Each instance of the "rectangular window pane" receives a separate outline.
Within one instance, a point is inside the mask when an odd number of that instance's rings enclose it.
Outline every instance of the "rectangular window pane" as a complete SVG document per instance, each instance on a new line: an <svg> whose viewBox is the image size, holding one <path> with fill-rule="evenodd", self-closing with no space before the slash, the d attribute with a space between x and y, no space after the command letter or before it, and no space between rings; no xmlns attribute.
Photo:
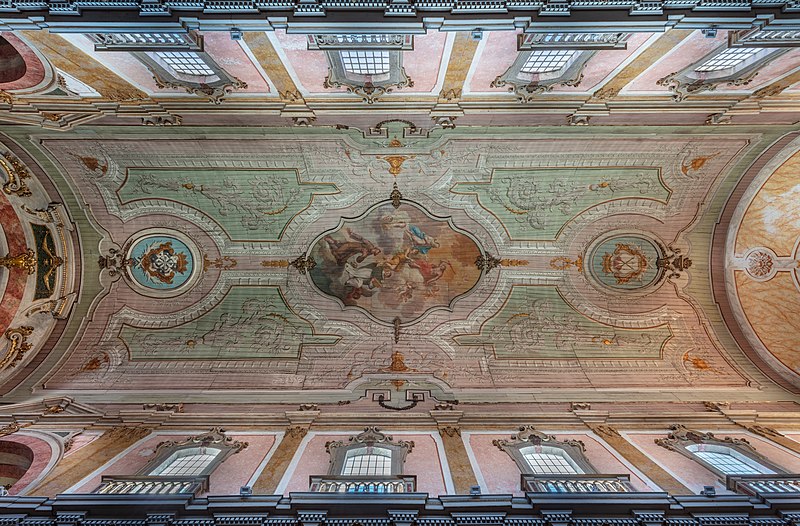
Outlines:
<svg viewBox="0 0 800 526"><path fill-rule="evenodd" d="M706 72L717 71L732 68L759 52L759 48L730 48L713 57L696 68L695 71L700 72Z"/></svg>
<svg viewBox="0 0 800 526"><path fill-rule="evenodd" d="M207 76L214 75L214 73L202 58L196 54L191 52L158 52L157 56L176 72L182 74L200 76Z"/></svg>
<svg viewBox="0 0 800 526"><path fill-rule="evenodd" d="M366 476L391 475L391 457L372 454L366 454L362 455L358 455L347 458L342 471L342 475L351 476Z"/></svg>
<svg viewBox="0 0 800 526"><path fill-rule="evenodd" d="M389 51L340 51L340 55L342 60L344 69L348 72L357 74L370 75L383 74L388 73L390 68L389 61Z"/></svg>
<svg viewBox="0 0 800 526"><path fill-rule="evenodd" d="M521 69L522 72L527 74L551 72L561 70L575 54L575 50L538 50L532 52Z"/></svg>
<svg viewBox="0 0 800 526"><path fill-rule="evenodd" d="M535 453L524 453L524 457L535 474L578 474L575 469L563 456L549 453Z"/></svg>
<svg viewBox="0 0 800 526"><path fill-rule="evenodd" d="M722 453L709 451L697 451L693 453L701 459L710 464L720 471L725 474L761 474L759 470L730 455Z"/></svg>

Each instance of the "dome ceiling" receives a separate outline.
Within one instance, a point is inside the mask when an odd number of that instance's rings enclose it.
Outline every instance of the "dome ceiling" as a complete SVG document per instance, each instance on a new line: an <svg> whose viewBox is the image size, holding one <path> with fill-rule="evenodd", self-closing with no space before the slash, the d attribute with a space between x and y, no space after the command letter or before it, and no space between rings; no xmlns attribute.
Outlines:
<svg viewBox="0 0 800 526"><path fill-rule="evenodd" d="M45 170L61 189L81 240L84 290L70 322L71 336L30 351L43 365L19 387L38 382L44 392L89 395L103 391L142 400L166 396L223 397L240 391L267 398L346 401L365 389L424 389L463 399L487 400L513 396L601 398L630 389L660 397L779 396L781 392L751 364L728 335L712 301L708 256L714 222L741 170L781 132L676 130L654 136L642 128L614 134L573 129L564 134L512 128L422 132L397 121L368 131L316 129L301 133L283 129L134 129L90 128L54 135L42 132L16 138L32 156L25 161L39 178ZM778 258L795 254L790 246L768 245ZM34 295L34 279L23 280Z"/></svg>

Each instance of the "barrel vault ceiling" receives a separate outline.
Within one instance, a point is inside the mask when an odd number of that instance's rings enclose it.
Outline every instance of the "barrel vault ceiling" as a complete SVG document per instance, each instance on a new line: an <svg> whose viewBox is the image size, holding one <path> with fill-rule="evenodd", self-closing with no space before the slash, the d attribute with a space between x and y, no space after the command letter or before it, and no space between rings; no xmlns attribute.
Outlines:
<svg viewBox="0 0 800 526"><path fill-rule="evenodd" d="M624 47L595 51L573 80L530 93L497 81L515 66L519 33L488 31L477 41L467 31L417 34L401 58L409 83L378 94L331 84L327 53L309 46L309 35L280 31L246 32L240 41L221 31L203 33L204 51L232 81L220 92L165 84L129 51L97 51L90 35L29 30L1 34L27 65L23 77L0 85L0 169L5 185L0 193L2 326L0 381L5 400L68 395L90 401L239 401L346 402L373 392L405 400L418 392L461 401L634 400L795 400L798 330L792 307L798 294L796 197L797 104L800 87L800 51L792 47L741 81L693 91L666 79L728 44L727 30L710 37L690 28L628 35ZM776 227L775 213L788 219Z"/></svg>

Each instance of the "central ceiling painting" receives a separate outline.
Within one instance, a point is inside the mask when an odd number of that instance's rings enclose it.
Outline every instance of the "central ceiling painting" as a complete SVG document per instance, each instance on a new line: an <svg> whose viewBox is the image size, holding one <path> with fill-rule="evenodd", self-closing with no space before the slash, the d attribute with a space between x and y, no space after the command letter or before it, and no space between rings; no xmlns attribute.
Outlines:
<svg viewBox="0 0 800 526"><path fill-rule="evenodd" d="M481 273L475 262L482 253L475 241L466 232L460 231L447 219L435 217L419 205L408 201L380 203L356 219L344 219L334 231L324 234L314 245L310 253L317 265L310 272L311 279L322 292L341 301L343 306L361 308L377 321L391 324L415 321L433 308L448 308L456 299L470 291L478 283Z"/></svg>
<svg viewBox="0 0 800 526"><path fill-rule="evenodd" d="M366 131L317 128L301 134L278 130L198 130L190 127L117 136L100 127L55 135L47 132L15 138L30 154L27 166L36 177L64 178L60 186L75 191L71 217L82 240L84 299L75 309L74 336L57 343L49 370L34 386L50 393L119 390L145 397L177 390L196 393L245 390L283 399L356 399L365 388L430 390L467 400L563 389L603 394L616 389L666 389L692 396L716 396L708 390L750 394L769 385L733 342L713 303L707 259L715 220L742 166L775 137L758 130L746 133L679 131L670 134L577 132L561 136L531 129L422 131L399 122ZM36 359L35 348L24 359Z"/></svg>

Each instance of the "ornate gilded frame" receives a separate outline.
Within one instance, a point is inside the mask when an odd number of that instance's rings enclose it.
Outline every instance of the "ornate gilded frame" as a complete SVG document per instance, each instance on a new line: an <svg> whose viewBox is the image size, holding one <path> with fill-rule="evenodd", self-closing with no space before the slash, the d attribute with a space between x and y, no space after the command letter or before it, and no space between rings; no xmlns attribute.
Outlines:
<svg viewBox="0 0 800 526"><path fill-rule="evenodd" d="M231 437L226 436L223 428L215 427L206 433L192 437L182 441L166 441L158 444L154 456L136 475L148 476L174 454L182 450L211 447L220 450L212 462L197 476L201 477L210 475L215 469L231 455L240 452L248 446L247 442L234 441Z"/></svg>
<svg viewBox="0 0 800 526"><path fill-rule="evenodd" d="M519 102L524 104L532 101L538 95L552 90L555 85L570 86L577 86L583 78L583 69L591 58L595 55L596 51L586 50L577 50L566 66L559 71L544 73L523 73L522 69L531 55L540 49L534 49L530 51L520 51L512 65L503 74L499 76L491 83L491 87L507 87L509 92L516 94Z"/></svg>
<svg viewBox="0 0 800 526"><path fill-rule="evenodd" d="M762 67L788 52L791 48L773 49L763 49L755 57L746 60L740 65L718 71L706 72L698 72L694 69L729 49L727 45L723 45L681 70L670 74L658 80L656 84L667 87L673 93L672 97L674 101L680 102L690 95L714 90L719 86L726 85L733 89L750 84L754 79Z"/></svg>
<svg viewBox="0 0 800 526"><path fill-rule="evenodd" d="M394 441L392 436L384 434L375 426L368 426L360 434L349 437L348 442L338 441L326 442L326 450L330 455L330 462L328 475L339 476L343 469L347 453L352 450L367 447L377 447L390 450L392 455L391 470L393 475L402 475L406 457L412 450L414 446L414 441Z"/></svg>
<svg viewBox="0 0 800 526"><path fill-rule="evenodd" d="M551 435L547 435L538 431L533 426L528 425L519 427L519 432L513 435L508 439L494 440L493 444L501 450L507 453L514 461L523 474L535 474L523 455L522 450L530 446L544 446L561 450L586 474L596 474L596 470L585 456L585 447L582 441L576 440L560 441Z"/></svg>
<svg viewBox="0 0 800 526"><path fill-rule="evenodd" d="M325 89L344 87L351 93L359 96L368 104L372 104L382 96L395 90L414 86L414 82L406 73L402 63L403 50L413 50L413 37L409 35L389 35L375 36L365 35L360 39L353 39L351 34L349 41L343 42L321 35L309 35L308 50L318 49L324 51L329 65L329 70L323 84ZM341 54L343 50L356 51L386 51L389 57L389 72L381 75L364 75L348 72L345 68Z"/></svg>
<svg viewBox="0 0 800 526"><path fill-rule="evenodd" d="M181 89L206 99L215 104L220 104L226 95L235 90L247 88L247 83L229 74L213 60L211 56L202 51L192 51L197 54L214 73L215 80L208 82L202 82L192 79L190 75L177 74L166 68L146 52L132 52L131 54L146 66L151 73L158 88L163 89L168 88Z"/></svg>

